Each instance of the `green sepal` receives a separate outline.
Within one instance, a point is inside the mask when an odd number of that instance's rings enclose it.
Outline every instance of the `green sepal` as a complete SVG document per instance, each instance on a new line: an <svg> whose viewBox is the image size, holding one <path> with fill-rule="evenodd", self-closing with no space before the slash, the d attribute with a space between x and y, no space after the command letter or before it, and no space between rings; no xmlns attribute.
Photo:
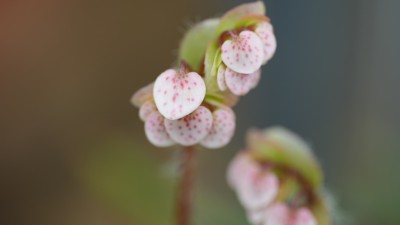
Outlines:
<svg viewBox="0 0 400 225"><path fill-rule="evenodd" d="M211 94L212 93L207 93L205 97L204 101L218 108L221 107L232 107L237 104L239 97L235 95L228 91L223 91L225 92L218 92Z"/></svg>
<svg viewBox="0 0 400 225"><path fill-rule="evenodd" d="M211 41L215 40L216 36L216 30L220 20L217 17L212 19L208 19L198 23L188 30L184 36L180 44L178 57L179 61L184 60L191 67L193 71L199 71L203 63L204 58L207 48L211 42Z"/></svg>
<svg viewBox="0 0 400 225"><path fill-rule="evenodd" d="M206 78L209 77L211 78L212 77L211 73L214 66L214 62L216 61L216 57L219 45L213 41L212 43L210 43L207 49L205 56L204 69L205 67L205 74Z"/></svg>
<svg viewBox="0 0 400 225"><path fill-rule="evenodd" d="M221 55L221 50L219 49L214 49L216 50L211 50L207 52L206 56L205 67L205 80L207 87L207 91L208 93L212 93L219 92L219 90L217 82L217 75L218 69L222 62Z"/></svg>
<svg viewBox="0 0 400 225"><path fill-rule="evenodd" d="M256 160L274 163L287 167L294 171L297 171L307 182L313 192L317 191L321 188L323 179L320 167L307 144L296 135L284 128L280 127L274 127L264 130L266 131L260 131L254 130L249 132L247 138L247 145L251 151Z"/></svg>

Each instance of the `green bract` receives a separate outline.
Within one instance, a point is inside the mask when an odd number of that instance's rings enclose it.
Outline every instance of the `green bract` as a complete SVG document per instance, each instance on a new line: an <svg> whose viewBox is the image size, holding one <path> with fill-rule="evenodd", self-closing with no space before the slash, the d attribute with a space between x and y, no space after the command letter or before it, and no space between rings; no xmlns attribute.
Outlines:
<svg viewBox="0 0 400 225"><path fill-rule="evenodd" d="M208 19L201 22L195 25L190 29L186 33L180 45L179 52L179 58L178 56L179 61L183 60L187 62L193 71L199 71L203 63L207 47L209 46L210 42L216 38L216 30L220 20L216 18L212 19Z"/></svg>
<svg viewBox="0 0 400 225"><path fill-rule="evenodd" d="M286 129L279 127L266 129L264 132L254 131L249 132L248 139L248 147L252 150L254 150L254 155L258 160L270 162L289 167L296 171L305 178L310 186L316 189L321 187L322 183L322 176L320 168L311 151L307 145L296 135Z"/></svg>

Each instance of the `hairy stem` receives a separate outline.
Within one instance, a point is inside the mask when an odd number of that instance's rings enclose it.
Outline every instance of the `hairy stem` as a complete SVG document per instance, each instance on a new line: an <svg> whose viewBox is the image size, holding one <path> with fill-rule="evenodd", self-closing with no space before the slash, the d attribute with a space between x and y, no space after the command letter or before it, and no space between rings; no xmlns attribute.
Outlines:
<svg viewBox="0 0 400 225"><path fill-rule="evenodd" d="M177 202L176 217L177 215L177 225L190 225L191 221L192 209L192 196L193 188L195 173L195 157L196 151L194 146L190 146L184 148L182 152L181 161L181 174L180 180L178 185Z"/></svg>

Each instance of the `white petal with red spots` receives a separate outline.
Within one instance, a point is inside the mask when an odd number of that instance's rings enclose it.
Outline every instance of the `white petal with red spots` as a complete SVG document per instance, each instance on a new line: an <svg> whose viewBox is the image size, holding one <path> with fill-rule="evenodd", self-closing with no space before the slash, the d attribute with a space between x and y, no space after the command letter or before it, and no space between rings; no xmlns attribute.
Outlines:
<svg viewBox="0 0 400 225"><path fill-rule="evenodd" d="M206 147L211 149L220 148L228 144L232 137L234 133L235 129L235 115L233 111L229 108L222 108L213 112L213 118L212 127L209 133L201 142L202 145Z"/></svg>
<svg viewBox="0 0 400 225"><path fill-rule="evenodd" d="M179 74L176 70L170 69L161 74L155 81L153 92L155 102L158 110L166 118L172 120L179 119L191 113L198 108L198 107L202 102L205 96L206 88L203 80L200 75L194 72L190 72L186 74Z"/></svg>
<svg viewBox="0 0 400 225"><path fill-rule="evenodd" d="M164 123L164 119L162 115L157 111L155 111L148 115L145 121L145 132L146 136L151 143L156 146L161 147L166 147L170 146L174 144L174 142L170 137L165 128Z"/></svg>
<svg viewBox="0 0 400 225"><path fill-rule="evenodd" d="M244 74L238 73L228 68L226 68L225 73L225 80L226 84L229 89L233 94L241 96L246 94L252 89L257 86L258 83L260 79L261 71L262 70L257 70L256 72L249 74Z"/></svg>
<svg viewBox="0 0 400 225"><path fill-rule="evenodd" d="M259 24L255 30L256 33L260 38L264 45L263 50L264 53L263 64L267 63L273 56L276 50L277 46L276 38L274 34L272 25L266 22Z"/></svg>
<svg viewBox="0 0 400 225"><path fill-rule="evenodd" d="M201 106L192 113L180 119L176 120L171 120L165 119L165 126L167 131L173 140L182 145L187 146L193 145L199 143L209 132L211 128L212 124L212 115L210 111L205 106Z"/></svg>
<svg viewBox="0 0 400 225"><path fill-rule="evenodd" d="M263 48L263 44L259 37L255 33L251 31L242 31L237 37L231 40L227 40L222 44L221 49L222 50L221 57L222 60L227 67L239 73L249 74L253 73L259 69L262 63L264 57Z"/></svg>
<svg viewBox="0 0 400 225"><path fill-rule="evenodd" d="M145 102L140 108L139 112L139 116L142 121L145 121L148 116L153 112L157 110L156 107L152 101L147 101L149 102Z"/></svg>
<svg viewBox="0 0 400 225"><path fill-rule="evenodd" d="M225 91L227 88L225 81L225 67L224 65L220 65L219 69L218 67L217 78L217 82L218 86L221 91Z"/></svg>

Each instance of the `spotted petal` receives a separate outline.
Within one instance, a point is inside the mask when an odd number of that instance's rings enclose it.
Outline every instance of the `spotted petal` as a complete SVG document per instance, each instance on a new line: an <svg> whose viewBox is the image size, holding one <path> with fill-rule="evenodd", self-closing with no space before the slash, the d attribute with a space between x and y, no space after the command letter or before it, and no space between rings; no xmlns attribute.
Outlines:
<svg viewBox="0 0 400 225"><path fill-rule="evenodd" d="M225 67L224 65L220 65L218 69L217 76L217 81L218 87L221 91L225 91L227 88L225 81Z"/></svg>
<svg viewBox="0 0 400 225"><path fill-rule="evenodd" d="M250 157L246 152L242 152L238 154L237 154L230 164L228 168L228 172L227 176L228 182L231 187L235 189L242 183L243 178L247 176L248 174L253 173L250 171L257 170L258 166L256 162L252 159Z"/></svg>
<svg viewBox="0 0 400 225"><path fill-rule="evenodd" d="M212 115L210 111L204 106L200 106L199 108L192 113L180 119L176 120L171 120L165 119L165 126L167 131L173 140L180 144L184 146L188 146L196 144L200 142L209 132L211 128L212 124Z"/></svg>
<svg viewBox="0 0 400 225"><path fill-rule="evenodd" d="M238 73L242 73L247 74L253 73L259 69L262 63L264 57L263 48L263 44L259 37L255 33L251 31L242 31L238 36L231 40L226 40L221 47L222 52L220 57L227 67L234 71Z"/></svg>
<svg viewBox="0 0 400 225"><path fill-rule="evenodd" d="M233 111L229 108L222 108L213 112L213 118L212 127L209 133L201 142L202 145L206 147L211 149L220 148L228 144L232 137L234 133L235 129L235 115Z"/></svg>
<svg viewBox="0 0 400 225"><path fill-rule="evenodd" d="M139 108L146 102L152 99L153 97L153 93L154 81L153 83L146 85L148 86L143 87L136 92L135 92L130 101L135 106Z"/></svg>
<svg viewBox="0 0 400 225"><path fill-rule="evenodd" d="M157 111L153 111L149 116L148 115L145 121L145 132L146 136L151 143L156 146L161 147L166 147L170 146L174 144L174 142L170 137L165 128L164 123L164 119L162 115Z"/></svg>
<svg viewBox="0 0 400 225"><path fill-rule="evenodd" d="M273 56L276 50L277 45L276 38L274 34L272 25L268 22L264 22L257 26L255 30L256 33L260 38L264 45L263 50L264 56L263 60L263 64L267 63Z"/></svg>
<svg viewBox="0 0 400 225"><path fill-rule="evenodd" d="M145 102L140 108L139 112L139 116L142 121L145 121L148 116L153 112L157 110L153 102L151 101L147 101L149 102Z"/></svg>
<svg viewBox="0 0 400 225"><path fill-rule="evenodd" d="M155 102L158 110L164 117L170 120L174 120L179 119L191 113L199 107L205 96L206 89L205 84L200 75L194 72L190 72L186 74L179 74L176 70L170 69L161 74L155 81L153 93Z"/></svg>
<svg viewBox="0 0 400 225"><path fill-rule="evenodd" d="M261 71L259 70L251 74L244 74L238 73L228 68L226 68L225 73L225 80L226 84L229 89L233 94L241 96L247 94L252 88L256 87L260 79Z"/></svg>
<svg viewBox="0 0 400 225"><path fill-rule="evenodd" d="M238 186L238 190L237 190L239 198L244 207L249 210L253 210L261 208L269 205L273 201L277 194L279 189L278 179L275 174L269 171L263 171L260 167L256 170L249 170L248 175L243 178L242 184Z"/></svg>

